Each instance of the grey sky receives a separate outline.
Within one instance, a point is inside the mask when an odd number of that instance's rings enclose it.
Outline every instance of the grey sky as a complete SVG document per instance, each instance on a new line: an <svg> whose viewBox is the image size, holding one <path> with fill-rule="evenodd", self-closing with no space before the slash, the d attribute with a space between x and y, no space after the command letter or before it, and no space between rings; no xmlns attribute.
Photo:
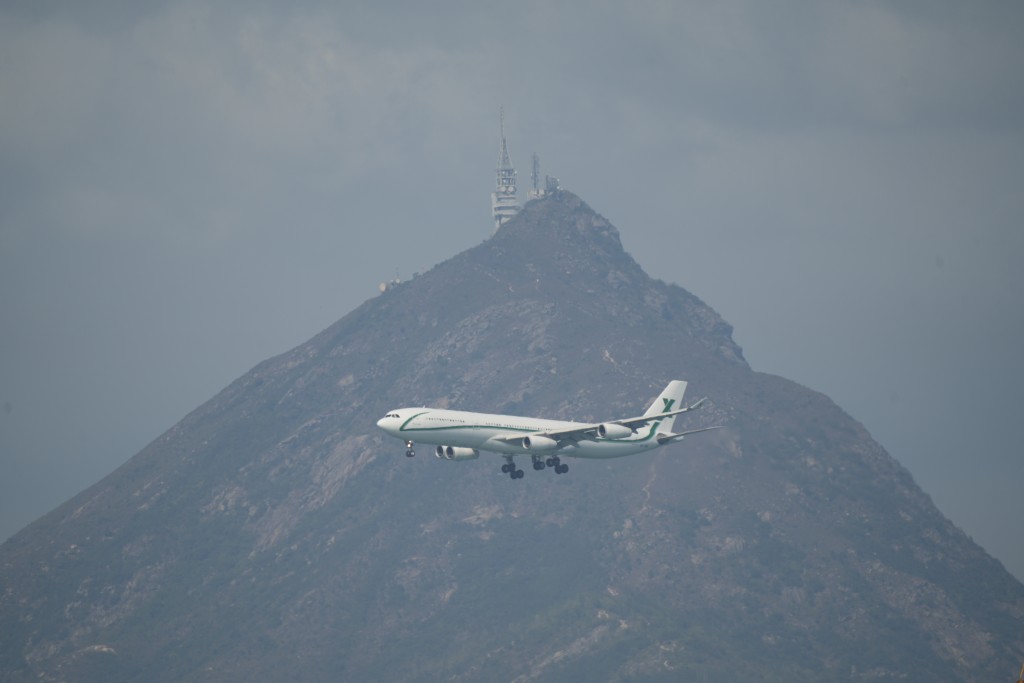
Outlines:
<svg viewBox="0 0 1024 683"><path fill-rule="evenodd" d="M497 110L504 104L510 150L524 190L533 151L548 172L619 226L627 249L654 276L686 286L725 316L755 369L786 376L831 396L906 465L947 516L1024 578L1018 511L1024 466L1016 425L1024 368L1018 348L1024 326L1024 191L1024 5L1018 2L587 2L447 3L203 3L173 0L162 3L6 3L0 13L0 533L4 538L116 467L212 394L263 359L304 341L373 294L378 281L423 270L486 237L497 152Z"/></svg>

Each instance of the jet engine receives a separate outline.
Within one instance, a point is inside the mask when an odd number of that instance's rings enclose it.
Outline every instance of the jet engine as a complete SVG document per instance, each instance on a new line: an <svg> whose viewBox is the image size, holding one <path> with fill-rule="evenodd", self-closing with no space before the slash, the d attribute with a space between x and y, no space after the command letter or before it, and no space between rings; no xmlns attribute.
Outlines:
<svg viewBox="0 0 1024 683"><path fill-rule="evenodd" d="M614 423L604 423L597 426L597 431L600 437L611 439L621 439L629 437L633 434L633 430L628 427Z"/></svg>
<svg viewBox="0 0 1024 683"><path fill-rule="evenodd" d="M436 447L435 454L437 458L456 461L475 459L479 457L479 452L475 449L463 447L443 446L440 445Z"/></svg>
<svg viewBox="0 0 1024 683"><path fill-rule="evenodd" d="M540 451L551 450L557 447L557 441L548 437L541 435L536 435L532 436L523 437L523 447L528 450L535 450Z"/></svg>

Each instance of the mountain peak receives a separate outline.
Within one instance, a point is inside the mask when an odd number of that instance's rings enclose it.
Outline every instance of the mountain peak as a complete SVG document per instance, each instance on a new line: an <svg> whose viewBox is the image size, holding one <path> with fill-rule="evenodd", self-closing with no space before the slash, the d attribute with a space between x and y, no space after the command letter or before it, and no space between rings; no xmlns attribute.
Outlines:
<svg viewBox="0 0 1024 683"><path fill-rule="evenodd" d="M618 231L609 221L592 209L576 195L563 190L559 190L527 203L514 218L506 222L488 242L489 246L498 250L514 250L536 268L549 269L572 276L583 276L596 270L601 271L614 270L631 281L637 281L647 277L639 266L623 248Z"/></svg>
<svg viewBox="0 0 1024 683"><path fill-rule="evenodd" d="M429 296L441 296L442 291L453 292L456 316L465 314L469 308L484 309L512 300L542 302L552 316L557 309L564 320L584 313L584 326L595 324L607 330L620 330L624 336L654 334L681 323L687 330L685 343L699 343L727 360L744 363L741 348L731 339L732 329L713 309L684 289L651 278L624 249L617 228L573 193L559 190L526 204L522 211L504 224L491 239L441 264L419 279L416 293L430 292ZM405 298L396 290L395 298Z"/></svg>
<svg viewBox="0 0 1024 683"><path fill-rule="evenodd" d="M609 250L623 252L618 230L606 219L595 211L575 194L559 188L527 203L511 221L505 223L496 233L495 240L510 239L520 236L539 237L543 233L568 242L603 246Z"/></svg>

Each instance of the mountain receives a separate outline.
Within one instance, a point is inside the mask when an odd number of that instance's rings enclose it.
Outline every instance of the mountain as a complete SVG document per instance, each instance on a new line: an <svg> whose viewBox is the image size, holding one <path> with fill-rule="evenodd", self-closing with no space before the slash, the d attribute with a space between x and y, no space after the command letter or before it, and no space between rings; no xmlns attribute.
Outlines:
<svg viewBox="0 0 1024 683"><path fill-rule="evenodd" d="M239 681L243 680L532 681L828 680L1010 681L1024 656L1024 587L942 515L904 469L829 398L787 380L751 370L719 314L680 287L651 279L623 249L617 230L577 197L562 190L528 205L489 240L366 302L309 342L255 367L107 477L0 545L0 679L7 681ZM427 447L408 460L403 444L380 433L374 422L391 408L420 405L586 420L635 415L674 378L690 380L689 399L710 395L710 405L676 426L726 426L644 455L609 461L572 461L568 476L533 471L516 481L500 474L500 457L453 463L434 459Z"/></svg>

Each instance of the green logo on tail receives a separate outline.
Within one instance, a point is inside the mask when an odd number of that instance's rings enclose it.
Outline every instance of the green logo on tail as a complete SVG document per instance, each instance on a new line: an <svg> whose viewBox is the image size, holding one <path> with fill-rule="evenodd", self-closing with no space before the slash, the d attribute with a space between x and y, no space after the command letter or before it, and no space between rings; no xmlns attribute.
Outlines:
<svg viewBox="0 0 1024 683"><path fill-rule="evenodd" d="M664 408L663 412L669 412L674 404L676 399L671 399L663 398Z"/></svg>

